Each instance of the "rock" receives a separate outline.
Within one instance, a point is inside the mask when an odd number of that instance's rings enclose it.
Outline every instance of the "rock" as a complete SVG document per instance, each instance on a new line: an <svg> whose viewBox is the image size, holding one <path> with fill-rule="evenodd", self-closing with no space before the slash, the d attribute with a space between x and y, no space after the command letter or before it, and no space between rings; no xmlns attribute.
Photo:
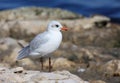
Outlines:
<svg viewBox="0 0 120 83"><path fill-rule="evenodd" d="M105 16L99 15L95 15L91 17L91 19L92 17L94 22L99 22L103 21L110 22L110 18Z"/></svg>
<svg viewBox="0 0 120 83"><path fill-rule="evenodd" d="M95 47L91 46L93 47L89 46L84 47L78 46L73 45L75 44L66 43L62 43L60 49L53 53L53 55L57 56L58 57L62 56L66 58L68 58L68 60L76 62L78 61L79 62L84 62L88 63L90 61L95 61L102 62L100 61L104 62L108 61L112 59L116 59L114 58L117 57L119 58L120 49L111 48L107 49L102 47ZM115 53L116 55L113 54Z"/></svg>
<svg viewBox="0 0 120 83"><path fill-rule="evenodd" d="M64 20L62 21L58 20L62 23L66 25L69 29L70 30L66 33L63 33L64 37L63 36L64 40L65 41L69 40L69 41L73 42L78 45L84 45L82 46L89 45L99 46L110 47L114 47L119 40L118 41L119 34L119 30L120 32L119 28L116 27L116 28L111 28L116 26L114 26L110 25L113 27L106 28L98 29L94 27L91 27L95 29L93 29L87 30L83 28L81 24L84 24L85 25L89 23L81 23L83 22L82 20L70 21L66 20L65 22ZM45 30L47 25L49 21L21 21L23 22L19 21L15 22L15 20L13 24L11 21L13 27L11 28L10 29L10 33L9 33L11 37L18 39L25 39L26 41L30 41L34 36L44 31ZM72 33L74 35L70 36L68 36ZM21 34L21 36L18 35ZM109 41L109 42L106 41L110 40Z"/></svg>
<svg viewBox="0 0 120 83"><path fill-rule="evenodd" d="M24 47L29 43L24 41L25 40L18 40L17 42L22 49Z"/></svg>
<svg viewBox="0 0 120 83"><path fill-rule="evenodd" d="M120 31L119 26L117 26L113 24L111 24L111 22L109 27L106 25L101 28L98 27L100 26L96 26L94 22L95 17L93 18L91 18L77 19L73 21L74 20L57 20L59 21L64 25L69 28L68 32L66 33L63 32L64 38L63 36L63 41L68 41L68 40L72 43L76 44L77 45L88 46L88 45L92 46L93 45L95 46L114 47L119 45L119 35ZM0 37L9 37L9 36L16 39L21 39L27 41L29 41L38 34L46 30L47 25L51 20L20 20L15 20L11 21L6 21L8 22L3 21L0 26L0 29L3 31L0 33ZM97 19L97 16L96 18ZM72 36L69 36L70 35Z"/></svg>
<svg viewBox="0 0 120 83"><path fill-rule="evenodd" d="M27 58L17 61L16 65L19 66L21 66L25 68L26 69L36 69L34 70L38 69L38 71L41 67L39 62L39 64L35 64L36 61L34 59L34 61L28 58Z"/></svg>
<svg viewBox="0 0 120 83"><path fill-rule="evenodd" d="M107 16L98 15L94 15L93 17L92 15L92 20L91 21L95 24L93 25L99 27L97 28L110 27L110 18L106 17Z"/></svg>
<svg viewBox="0 0 120 83"><path fill-rule="evenodd" d="M18 42L22 43L23 46L26 46L27 44L28 43L22 40L18 40L18 41L12 38L3 38L1 39L0 40L0 62L5 63L9 63L9 66L16 66L17 65L25 67L25 68L38 69L36 67L38 66L36 65L35 65L33 61L29 59L25 59L24 61L24 59L17 62L16 61L17 55L18 57L18 52L22 49L20 45L19 46Z"/></svg>
<svg viewBox="0 0 120 83"><path fill-rule="evenodd" d="M1 71L3 68L3 70L5 69L7 68L5 67L10 68L10 65L6 63L2 62L0 62L0 65L1 69L0 67Z"/></svg>
<svg viewBox="0 0 120 83"><path fill-rule="evenodd" d="M40 21L36 20L30 20L28 21L12 21L3 23L3 26L8 25L7 28L8 28L8 32L9 34L7 36L8 36L18 39L24 39L28 41L29 39L29 41L36 35L46 30L48 23L52 20L46 20L48 21L42 20L43 21L39 20ZM78 20L74 21L64 20L58 20L64 25L65 23L66 26L70 28L74 27L78 27L77 28L73 28L73 31L79 30L79 32L82 28L79 23L82 21ZM3 31L3 33L4 33L2 37L6 37L6 34L5 35L6 31ZM4 30L4 27L0 27L2 29L3 28ZM2 35L1 32L0 35Z"/></svg>
<svg viewBox="0 0 120 83"><path fill-rule="evenodd" d="M6 53L6 54L7 55L3 56L4 62L6 62L10 64L10 65L14 65L15 64L18 53L20 50L20 48L16 48L12 49L10 53ZM9 49L8 51L10 51Z"/></svg>
<svg viewBox="0 0 120 83"><path fill-rule="evenodd" d="M52 63L51 61L53 69L54 70L64 70L65 69L70 70L74 69L76 65L75 64L74 62L70 61L65 58L58 58L56 59L52 59ZM47 69L49 65L49 61L47 59L46 62L45 61L44 65Z"/></svg>
<svg viewBox="0 0 120 83"><path fill-rule="evenodd" d="M7 38L1 38L0 40L0 44L3 45L7 45L13 47L19 46L18 45L17 40L14 39L9 37L5 37Z"/></svg>
<svg viewBox="0 0 120 83"><path fill-rule="evenodd" d="M0 41L0 53L1 53L0 57L4 56L6 52L7 54L9 52L10 53L13 49L14 48L18 46L17 41L15 39L11 38L7 37L9 38L1 38ZM8 52L8 50L9 50L9 51Z"/></svg>
<svg viewBox="0 0 120 83"><path fill-rule="evenodd" d="M18 56L18 51L21 49L17 42L18 41L12 38L3 38L1 39L0 40L0 61L2 62L9 63L9 65L11 65L15 64L16 58L17 54Z"/></svg>
<svg viewBox="0 0 120 83"><path fill-rule="evenodd" d="M27 40L27 41L32 39L33 37L41 32L42 32L46 29L47 25L48 22L46 20L46 23L41 21L14 21L13 26L14 27L10 28L10 34L11 32L10 36L17 39L23 39Z"/></svg>
<svg viewBox="0 0 120 83"><path fill-rule="evenodd" d="M54 8L45 8L31 7L23 7L21 8L11 10L1 11L0 14L0 20L10 21L15 20L39 20L43 19L41 20L50 19L72 19L81 18L84 16L76 14L69 11L64 10L57 8L52 9Z"/></svg>
<svg viewBox="0 0 120 83"><path fill-rule="evenodd" d="M21 78L16 74L14 74L14 72L7 68L6 67L4 71L0 71L0 82L3 83L22 83L23 82L23 78Z"/></svg>
<svg viewBox="0 0 120 83"><path fill-rule="evenodd" d="M80 20L82 21L80 23L81 27L83 27L85 29L90 29L94 27L99 28L110 27L111 25L110 20L111 19L105 16L99 15L95 15L89 18L85 18Z"/></svg>
<svg viewBox="0 0 120 83"><path fill-rule="evenodd" d="M71 82L76 83L75 81L79 79L80 83L86 82L81 79L71 76L71 74L67 71L62 71L64 70L68 70L73 73L86 80L91 80L90 83L106 83L104 82L113 83L119 83L120 81L119 76L120 78L120 70L119 65L120 51L119 46L120 48L120 29L118 24L114 24L110 22L110 18L104 16L96 15L93 16L88 18L83 17L67 11L64 11L60 9L41 8L37 8L31 7L33 8L22 8L15 10L8 10L0 12L0 83L27 83L44 82L49 83L47 82L51 79L54 83L54 79L57 82L56 80L60 81L61 80L66 82L71 83ZM66 33L62 32L64 36L63 37L63 41L59 49L55 52L50 55L54 55L52 57L52 60L53 70L51 71L57 70L59 71L49 73L45 72L46 71L48 71L48 60L46 57L44 61L44 72L34 71L30 71L31 70L40 70L41 68L40 62L36 60L32 60L27 58L25 59L20 60L16 62L16 58L18 54L18 51L23 47L27 45L29 41L33 39L34 36L42 32L46 29L48 23L53 19L56 20L60 21L63 25L69 28L69 29ZM70 77L68 80L62 78ZM29 69L29 71L28 70L25 69ZM118 47L116 48L113 47ZM63 58L60 57L65 57ZM21 66L19 67L16 66ZM59 78L60 80L57 79Z"/></svg>
<svg viewBox="0 0 120 83"><path fill-rule="evenodd" d="M5 67L0 67L0 71L4 71L8 69Z"/></svg>
<svg viewBox="0 0 120 83"><path fill-rule="evenodd" d="M112 60L110 61L105 64L104 64L102 68L104 68L101 70L103 70L105 75L107 76L120 77L120 60Z"/></svg>
<svg viewBox="0 0 120 83"><path fill-rule="evenodd" d="M96 80L94 81L90 81L90 83L107 83L101 80Z"/></svg>
<svg viewBox="0 0 120 83"><path fill-rule="evenodd" d="M82 31L74 32L73 31L72 36L68 36L71 34L66 33L64 33L68 35L65 35L66 39L65 37L66 42L68 40L72 42L74 42L74 44L82 46L92 46L107 47L114 47L119 40L118 41L119 34L118 33L120 30L117 28L111 28L114 27L115 26L112 26L113 27L108 28L97 29L96 27L96 30L94 26L93 28L95 29L84 30Z"/></svg>
<svg viewBox="0 0 120 83"><path fill-rule="evenodd" d="M119 46L119 34L120 32L119 25L118 25L111 23L110 22L110 18L103 16L99 15L95 15L91 17L87 18L81 18L81 16L75 14L70 12L64 11L60 9L42 8L37 8L34 7L30 8L22 8L14 10L10 10L2 11L0 13L0 20L1 18L0 25L0 38L7 37L11 37L17 39L22 39L28 41L29 41L36 35L42 32L46 29L48 22L54 19L59 21L64 25L67 27L69 27L69 31L66 33L63 32L64 36L63 38L64 40L62 41L68 41L68 40L72 43L82 46L92 46L108 47L112 47ZM73 20L70 20L71 19ZM69 36L70 35L72 36Z"/></svg>
<svg viewBox="0 0 120 83"><path fill-rule="evenodd" d="M11 70L15 73L22 73L24 71L23 67L18 67Z"/></svg>
<svg viewBox="0 0 120 83"><path fill-rule="evenodd" d="M7 23L3 20L4 21L0 21L0 38L7 37L10 35L10 30L9 32L10 28L9 30L10 26L7 24L9 23Z"/></svg>
<svg viewBox="0 0 120 83"><path fill-rule="evenodd" d="M14 69L8 69L8 68L4 71L0 71L1 75L0 73L0 82L3 83L24 83L22 82L29 83L36 83L34 82L40 83L38 82L43 83L54 83L58 82L56 83L62 83L60 82L65 83L90 83L86 81L84 81L80 78L75 75L74 75L67 71L58 71L47 73L48 72L43 72L35 71L25 70L25 72L23 69L24 68L19 67ZM18 73L16 73L12 70L15 70L15 72L17 68L17 71L20 69L21 71L21 68L23 72L24 71L24 72Z"/></svg>

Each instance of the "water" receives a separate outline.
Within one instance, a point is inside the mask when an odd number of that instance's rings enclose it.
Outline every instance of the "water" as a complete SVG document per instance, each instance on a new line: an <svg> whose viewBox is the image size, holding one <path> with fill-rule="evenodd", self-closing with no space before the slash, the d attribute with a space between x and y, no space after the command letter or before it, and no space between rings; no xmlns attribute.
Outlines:
<svg viewBox="0 0 120 83"><path fill-rule="evenodd" d="M120 0L68 0L70 1L66 0L0 0L0 10L11 9L19 7L27 6L31 6L46 7L60 8L72 11L76 13L86 15L84 16L89 16L93 14L101 14L109 17L112 18L113 21L116 22L120 22Z"/></svg>

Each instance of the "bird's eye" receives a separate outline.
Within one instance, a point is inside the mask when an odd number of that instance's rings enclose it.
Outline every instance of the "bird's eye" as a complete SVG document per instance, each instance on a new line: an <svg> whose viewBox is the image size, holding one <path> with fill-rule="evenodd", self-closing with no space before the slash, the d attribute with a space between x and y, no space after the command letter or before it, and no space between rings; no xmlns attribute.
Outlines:
<svg viewBox="0 0 120 83"><path fill-rule="evenodd" d="M59 27L59 25L54 25L57 27Z"/></svg>

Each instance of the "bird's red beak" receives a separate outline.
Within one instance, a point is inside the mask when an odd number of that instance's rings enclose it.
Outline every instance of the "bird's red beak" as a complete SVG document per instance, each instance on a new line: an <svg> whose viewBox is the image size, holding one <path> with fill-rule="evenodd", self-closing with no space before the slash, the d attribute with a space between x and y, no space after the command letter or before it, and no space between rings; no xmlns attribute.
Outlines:
<svg viewBox="0 0 120 83"><path fill-rule="evenodd" d="M62 27L61 30L63 31L67 31L69 29L65 27Z"/></svg>

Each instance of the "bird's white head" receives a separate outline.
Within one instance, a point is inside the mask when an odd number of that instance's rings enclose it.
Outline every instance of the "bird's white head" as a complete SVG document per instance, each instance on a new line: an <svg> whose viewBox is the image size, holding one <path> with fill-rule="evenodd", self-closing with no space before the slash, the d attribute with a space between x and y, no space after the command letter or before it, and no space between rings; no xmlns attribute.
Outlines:
<svg viewBox="0 0 120 83"><path fill-rule="evenodd" d="M48 25L48 30L60 31L61 30L67 31L69 29L65 27L64 27L57 21L51 21Z"/></svg>

